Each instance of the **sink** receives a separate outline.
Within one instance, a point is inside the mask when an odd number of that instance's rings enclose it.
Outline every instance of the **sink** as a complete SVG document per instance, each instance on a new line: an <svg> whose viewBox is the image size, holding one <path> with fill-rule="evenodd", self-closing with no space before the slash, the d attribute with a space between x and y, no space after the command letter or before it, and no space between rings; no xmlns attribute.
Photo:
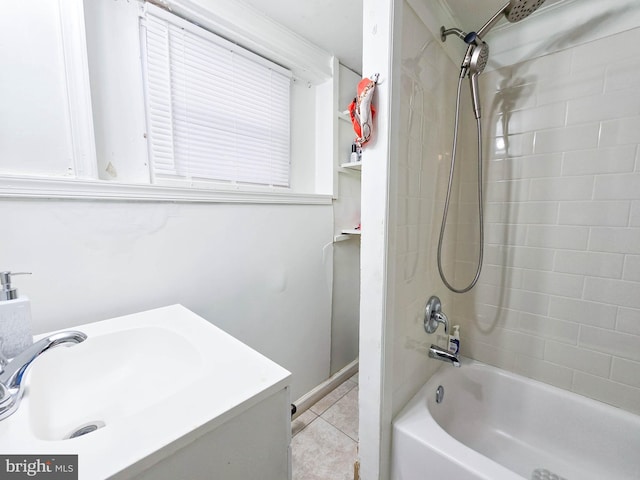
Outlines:
<svg viewBox="0 0 640 480"><path fill-rule="evenodd" d="M52 349L43 354L33 363L27 380L25 393L19 408L12 416L0 421L0 450L5 454L78 454L80 479L132 478L278 392L286 391L280 406L285 413L289 408L288 390L289 372L182 306L175 305L75 327L87 335L87 339L80 344Z"/></svg>
<svg viewBox="0 0 640 480"><path fill-rule="evenodd" d="M203 358L184 336L165 328L146 326L87 338L83 343L66 348L52 349L34 363L29 380L30 426L34 435L42 440L64 440L82 428L94 425L99 428L134 416L140 411L162 402L196 380L203 367Z"/></svg>

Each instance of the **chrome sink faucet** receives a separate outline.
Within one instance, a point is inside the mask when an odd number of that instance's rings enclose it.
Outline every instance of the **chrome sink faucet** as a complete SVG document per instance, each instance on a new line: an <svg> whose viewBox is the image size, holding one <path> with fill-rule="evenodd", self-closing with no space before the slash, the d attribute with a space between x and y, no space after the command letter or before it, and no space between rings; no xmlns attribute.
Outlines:
<svg viewBox="0 0 640 480"><path fill-rule="evenodd" d="M25 386L23 381L29 368L35 359L48 350L59 345L77 344L83 342L88 337L84 333L77 331L66 331L52 334L38 341L17 355L12 360L8 361L4 358L0 359L0 420L5 419L16 411L19 405L23 395Z"/></svg>

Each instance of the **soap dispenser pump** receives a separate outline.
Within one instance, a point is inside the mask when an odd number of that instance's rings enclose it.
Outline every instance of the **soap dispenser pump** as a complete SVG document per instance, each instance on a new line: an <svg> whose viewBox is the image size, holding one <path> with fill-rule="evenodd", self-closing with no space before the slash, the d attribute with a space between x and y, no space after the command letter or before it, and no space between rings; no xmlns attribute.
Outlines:
<svg viewBox="0 0 640 480"><path fill-rule="evenodd" d="M16 288L12 287L12 276L18 275L31 274L27 272L21 272L15 273L7 271L2 271L0 275L0 357L8 358L12 358L30 346L33 342L31 322L30 300L25 296L19 296Z"/></svg>

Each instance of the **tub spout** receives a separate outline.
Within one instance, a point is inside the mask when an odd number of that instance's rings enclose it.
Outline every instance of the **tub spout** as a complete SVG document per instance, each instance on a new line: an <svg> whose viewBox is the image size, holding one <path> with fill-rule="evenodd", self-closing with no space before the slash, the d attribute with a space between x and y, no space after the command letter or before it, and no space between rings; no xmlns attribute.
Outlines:
<svg viewBox="0 0 640 480"><path fill-rule="evenodd" d="M456 367L460 367L460 362L457 356L448 351L441 348L436 345L432 344L429 349L428 356L432 358L449 363Z"/></svg>

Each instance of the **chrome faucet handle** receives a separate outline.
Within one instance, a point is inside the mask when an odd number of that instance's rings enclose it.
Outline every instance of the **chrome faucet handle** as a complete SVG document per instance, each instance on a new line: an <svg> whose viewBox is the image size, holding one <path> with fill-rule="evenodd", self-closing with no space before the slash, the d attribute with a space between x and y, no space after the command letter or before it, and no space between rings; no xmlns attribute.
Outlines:
<svg viewBox="0 0 640 480"><path fill-rule="evenodd" d="M425 331L429 334L433 334L437 329L440 323L444 325L444 333L449 334L449 322L447 316L442 311L440 299L436 296L431 296L428 301L425 308L424 325Z"/></svg>

